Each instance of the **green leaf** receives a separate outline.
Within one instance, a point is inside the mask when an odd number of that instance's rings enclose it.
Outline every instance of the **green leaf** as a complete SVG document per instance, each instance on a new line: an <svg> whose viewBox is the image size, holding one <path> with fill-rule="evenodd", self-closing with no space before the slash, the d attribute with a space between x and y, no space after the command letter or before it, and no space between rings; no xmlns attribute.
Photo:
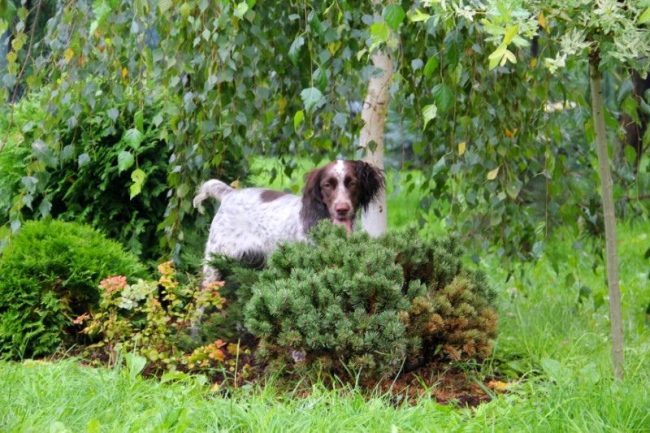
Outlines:
<svg viewBox="0 0 650 433"><path fill-rule="evenodd" d="M400 5L396 4L391 4L384 8L382 16L383 15L384 19L391 29L397 32L397 30L403 21L406 15L403 9Z"/></svg>
<svg viewBox="0 0 650 433"><path fill-rule="evenodd" d="M310 113L322 106L325 102L323 95L320 90L314 87L310 87L302 90L300 95L304 105L307 112Z"/></svg>
<svg viewBox="0 0 650 433"><path fill-rule="evenodd" d="M86 433L101 433L101 425L100 421L95 418L92 418L94 419L89 420L86 426Z"/></svg>
<svg viewBox="0 0 650 433"><path fill-rule="evenodd" d="M448 86L442 83L435 86L432 90L432 95L438 108L442 112L447 112L451 107L454 101L454 95L452 89Z"/></svg>
<svg viewBox="0 0 650 433"><path fill-rule="evenodd" d="M506 192L511 199L516 199L520 192L523 185L523 183L517 179L515 179L515 180L507 184L506 188Z"/></svg>
<svg viewBox="0 0 650 433"><path fill-rule="evenodd" d="M370 32L372 44L375 45L387 42L390 36L390 29L387 24L383 21L373 23L370 27Z"/></svg>
<svg viewBox="0 0 650 433"><path fill-rule="evenodd" d="M565 367L558 361L553 359L545 358L540 361L542 368L548 377L552 380L558 382L562 382L566 380L570 375L570 371Z"/></svg>
<svg viewBox="0 0 650 433"><path fill-rule="evenodd" d="M111 6L104 0L97 0L93 2L92 7L93 13L95 16L96 21L100 24L104 22L107 17L109 16L112 11ZM171 5L171 0L169 0L169 1ZM166 0L161 0L162 2Z"/></svg>
<svg viewBox="0 0 650 433"><path fill-rule="evenodd" d="M246 13L249 9L248 3L244 2L240 2L235 9L233 13L235 16L241 19Z"/></svg>
<svg viewBox="0 0 650 433"><path fill-rule="evenodd" d="M135 150L139 149L140 145L144 138L144 136L138 129L132 128L125 132L122 138L129 146Z"/></svg>
<svg viewBox="0 0 650 433"><path fill-rule="evenodd" d="M141 373L144 368L146 364L146 358L135 353L125 353L124 357L126 362L127 369L130 377L133 380Z"/></svg>
<svg viewBox="0 0 650 433"><path fill-rule="evenodd" d="M112 108L107 111L107 113L108 117L114 122L116 121L118 116L119 116L119 110L115 108Z"/></svg>
<svg viewBox="0 0 650 433"><path fill-rule="evenodd" d="M506 30L505 28L495 24L490 21L486 19L484 19L480 21L485 31L486 32L491 35L494 36L505 34Z"/></svg>
<svg viewBox="0 0 650 433"><path fill-rule="evenodd" d="M433 178L441 172L446 166L446 159L444 155L434 164L434 165L431 170L431 177Z"/></svg>
<svg viewBox="0 0 650 433"><path fill-rule="evenodd" d="M80 154L78 158L78 166L81 167L85 165L90 162L90 158L89 154L84 152L85 153Z"/></svg>
<svg viewBox="0 0 650 433"><path fill-rule="evenodd" d="M297 36L294 40L290 46L288 55L293 64L296 65L297 63L298 57L300 50L300 49L304 44L304 38L301 36Z"/></svg>
<svg viewBox="0 0 650 433"><path fill-rule="evenodd" d="M438 57L436 55L429 57L429 58L426 63L423 70L423 75L428 78L437 70L439 66L439 62Z"/></svg>
<svg viewBox="0 0 650 433"><path fill-rule="evenodd" d="M16 13L16 7L13 1L7 0L0 0L0 5L2 12L0 12L0 18L4 18L5 20L10 21ZM4 33L5 29L0 31L0 34ZM1 24L0 27L1 29Z"/></svg>
<svg viewBox="0 0 650 433"><path fill-rule="evenodd" d="M640 24L645 24L650 22L650 7L649 7L642 13L641 13L638 19L637 23Z"/></svg>
<svg viewBox="0 0 650 433"><path fill-rule="evenodd" d="M304 119L304 110L300 110L295 113L293 121L294 129L295 132L297 132L301 124L303 123Z"/></svg>
<svg viewBox="0 0 650 433"><path fill-rule="evenodd" d="M641 120L639 116L639 112L638 109L639 105L637 99L636 99L630 95L625 98L622 103L621 106L622 111L628 115L636 124L641 124Z"/></svg>
<svg viewBox="0 0 650 433"><path fill-rule="evenodd" d="M158 4L158 7L161 14L165 14L172 6L172 0L160 0Z"/></svg>
<svg viewBox="0 0 650 433"><path fill-rule="evenodd" d="M140 194L146 175L141 169L135 169L131 174L131 179L133 183L130 187L130 198L132 199L136 196Z"/></svg>
<svg viewBox="0 0 650 433"><path fill-rule="evenodd" d="M11 45L14 51L20 51L27 41L27 35L23 32L18 32L14 37L11 43Z"/></svg>
<svg viewBox="0 0 650 433"><path fill-rule="evenodd" d="M134 115L134 123L136 127L140 132L144 133L144 114L142 110L138 110Z"/></svg>
<svg viewBox="0 0 650 433"><path fill-rule="evenodd" d="M436 117L437 113L437 106L434 104L430 104L426 106L422 109L422 113L424 121L423 130L426 129L428 123Z"/></svg>
<svg viewBox="0 0 650 433"><path fill-rule="evenodd" d="M410 10L407 14L409 21L414 22L418 22L427 21L432 16L426 13L425 13L418 9L413 9L415 10Z"/></svg>
<svg viewBox="0 0 650 433"><path fill-rule="evenodd" d="M591 385L594 385L600 381L601 377L600 373L595 363L591 362L586 365L580 369L578 376L581 380Z"/></svg>
<svg viewBox="0 0 650 433"><path fill-rule="evenodd" d="M183 198L187 196L187 195L190 191L190 187L187 183L183 183L177 187L176 193L179 198Z"/></svg>
<svg viewBox="0 0 650 433"><path fill-rule="evenodd" d="M121 151L118 155L118 169L120 173L130 168L134 163L135 159L132 153L127 151Z"/></svg>

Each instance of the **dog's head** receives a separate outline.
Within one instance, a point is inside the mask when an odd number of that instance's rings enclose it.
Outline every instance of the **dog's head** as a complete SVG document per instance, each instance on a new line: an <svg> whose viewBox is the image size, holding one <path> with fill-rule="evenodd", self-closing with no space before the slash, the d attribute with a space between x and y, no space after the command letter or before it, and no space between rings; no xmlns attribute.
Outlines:
<svg viewBox="0 0 650 433"><path fill-rule="evenodd" d="M338 160L318 169L314 170L307 175L305 188L303 194L303 210L306 226L310 227L319 220L329 218L333 222L344 226L349 234L352 230L357 210L361 208L366 209L371 201L375 198L384 186L384 177L381 170L363 161L348 161Z"/></svg>

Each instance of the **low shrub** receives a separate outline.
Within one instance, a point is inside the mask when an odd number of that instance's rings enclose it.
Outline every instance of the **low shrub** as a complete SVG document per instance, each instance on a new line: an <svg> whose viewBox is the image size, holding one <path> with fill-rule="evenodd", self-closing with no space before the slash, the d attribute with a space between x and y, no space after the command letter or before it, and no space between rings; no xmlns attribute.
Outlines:
<svg viewBox="0 0 650 433"><path fill-rule="evenodd" d="M229 344L223 340L213 338L208 341L190 336L191 325L196 322L200 311L204 311L202 319L211 320L213 316L219 316L225 302L220 292L223 282L217 282L203 289L191 279L182 279L170 261L157 266L160 276L157 281L138 279L136 283L129 285L125 276L113 276L100 282L101 298L98 308L90 314L78 317L75 321L84 325L83 333L100 340L85 348L84 352L89 358L113 364L120 352L136 352L148 360L148 372L155 373L178 370L220 373L236 367L239 355L245 356L251 352L241 350L238 344ZM238 374L245 377L249 367L242 361Z"/></svg>
<svg viewBox="0 0 650 433"><path fill-rule="evenodd" d="M315 369L343 376L376 379L410 369L438 359L466 360L471 359L481 360L491 353L492 341L496 333L496 313L493 307L494 295L482 275L465 269L460 260L461 252L453 240L421 239L415 229L392 233L378 239L371 239L366 233L355 233L347 237L344 230L325 221L311 232L311 243L283 244L271 258L267 268L260 273L245 311L246 327L261 340L256 355L267 364L270 371L289 368L295 371Z"/></svg>
<svg viewBox="0 0 650 433"><path fill-rule="evenodd" d="M98 282L110 275L122 274L135 276L144 275L145 269L135 256L127 252L116 242L109 240L103 235L90 227L84 225L53 220L27 222L8 244L0 259L0 356L4 358L36 357L51 354L62 343L73 343L74 336L70 331L71 319L90 310L99 300Z"/></svg>

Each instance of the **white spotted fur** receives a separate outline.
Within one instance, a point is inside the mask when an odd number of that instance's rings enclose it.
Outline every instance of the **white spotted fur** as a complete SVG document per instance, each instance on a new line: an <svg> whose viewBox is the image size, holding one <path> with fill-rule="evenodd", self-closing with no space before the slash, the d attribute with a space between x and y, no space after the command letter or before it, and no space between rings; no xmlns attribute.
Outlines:
<svg viewBox="0 0 650 433"><path fill-rule="evenodd" d="M213 254L220 253L236 259L241 259L245 253L253 252L268 256L280 242L305 240L305 235L299 215L302 206L301 197L291 194L286 194L266 203L260 198L264 189L258 188L235 189L218 180L210 180L203 184L193 202L195 207L201 209L201 202L210 197L219 200L221 204L211 224L209 235L205 250L204 285L218 279L218 274L207 264Z"/></svg>

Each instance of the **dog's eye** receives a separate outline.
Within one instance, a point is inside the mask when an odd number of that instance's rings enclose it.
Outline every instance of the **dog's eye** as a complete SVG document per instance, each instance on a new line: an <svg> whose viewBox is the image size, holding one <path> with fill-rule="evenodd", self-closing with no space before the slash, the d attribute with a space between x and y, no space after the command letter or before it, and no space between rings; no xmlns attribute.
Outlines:
<svg viewBox="0 0 650 433"><path fill-rule="evenodd" d="M335 179L329 179L322 183L322 188L328 189L332 189L336 188L337 183Z"/></svg>

